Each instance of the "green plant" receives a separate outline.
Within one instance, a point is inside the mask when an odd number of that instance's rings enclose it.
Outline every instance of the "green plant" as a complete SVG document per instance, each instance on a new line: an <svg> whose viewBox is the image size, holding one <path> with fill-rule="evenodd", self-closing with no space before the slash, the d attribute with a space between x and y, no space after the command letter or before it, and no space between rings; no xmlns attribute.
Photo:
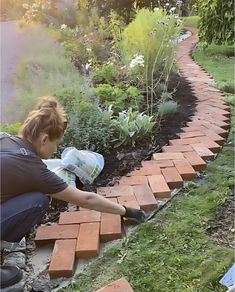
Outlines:
<svg viewBox="0 0 235 292"><path fill-rule="evenodd" d="M135 19L126 27L123 33L123 40L122 44L123 58L124 62L130 67L129 71L134 73L138 81L144 85L146 89L146 97L147 113L152 115L153 105L153 99L155 95L155 88L157 83L164 80L166 89L173 66L174 50L177 44L177 40L180 30L180 20L171 14L167 15L166 11L160 9L155 11L151 11L147 9L142 9L138 11Z"/></svg>
<svg viewBox="0 0 235 292"><path fill-rule="evenodd" d="M158 111L160 115L160 117L163 117L168 115L173 114L177 112L177 108L178 106L177 102L172 100L167 100L169 101L164 101L161 103L160 104L158 108Z"/></svg>
<svg viewBox="0 0 235 292"><path fill-rule="evenodd" d="M110 63L107 63L94 69L93 76L93 82L94 84L109 83L113 84L116 80L115 68L114 64Z"/></svg>
<svg viewBox="0 0 235 292"><path fill-rule="evenodd" d="M234 44L235 33L234 30L234 23L235 19L234 12L234 0L228 0L224 1L222 0L198 0L198 13L200 17L199 26L199 38L200 42L202 42L206 45L213 43L220 45L221 44Z"/></svg>
<svg viewBox="0 0 235 292"><path fill-rule="evenodd" d="M65 147L71 146L75 147L79 149L86 149L94 151L99 151L101 152L109 149L110 145L110 141L112 133L110 126L112 114L112 110L101 110L96 103L89 102L81 100L69 111L68 118L68 127L66 131L62 145L59 147L62 149Z"/></svg>
<svg viewBox="0 0 235 292"><path fill-rule="evenodd" d="M4 124L0 125L0 130L1 132L5 132L9 134L16 135L18 134L21 126L21 123L19 122L15 122L17 123L9 124Z"/></svg>
<svg viewBox="0 0 235 292"><path fill-rule="evenodd" d="M114 147L118 147L122 145L129 145L133 146L137 143L141 142L145 139L149 138L152 132L155 122L152 122L152 118L144 114L137 111L133 111L130 107L127 111L123 111L119 113L118 117L114 118L111 125L113 130L113 134L112 143L114 143Z"/></svg>

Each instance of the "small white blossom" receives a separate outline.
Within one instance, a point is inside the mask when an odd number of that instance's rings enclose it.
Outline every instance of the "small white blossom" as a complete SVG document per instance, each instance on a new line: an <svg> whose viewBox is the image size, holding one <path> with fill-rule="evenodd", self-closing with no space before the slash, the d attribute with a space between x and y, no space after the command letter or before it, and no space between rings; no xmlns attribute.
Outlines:
<svg viewBox="0 0 235 292"><path fill-rule="evenodd" d="M161 9L157 7L156 8L155 6L154 11L159 11Z"/></svg>
<svg viewBox="0 0 235 292"><path fill-rule="evenodd" d="M176 9L176 7L172 7L170 10L170 12L174 12Z"/></svg>
<svg viewBox="0 0 235 292"><path fill-rule="evenodd" d="M91 48L86 48L87 52L91 52Z"/></svg>
<svg viewBox="0 0 235 292"><path fill-rule="evenodd" d="M67 27L67 25L66 24L62 24L61 27L61 29L66 29Z"/></svg>
<svg viewBox="0 0 235 292"><path fill-rule="evenodd" d="M29 9L29 5L25 3L23 3L22 6L24 9Z"/></svg>
<svg viewBox="0 0 235 292"><path fill-rule="evenodd" d="M133 59L132 59L130 64L129 66L130 68L134 68L135 66L139 66L144 67L144 56L142 55L135 54Z"/></svg>
<svg viewBox="0 0 235 292"><path fill-rule="evenodd" d="M167 3L166 2L165 6L169 6L171 4Z"/></svg>

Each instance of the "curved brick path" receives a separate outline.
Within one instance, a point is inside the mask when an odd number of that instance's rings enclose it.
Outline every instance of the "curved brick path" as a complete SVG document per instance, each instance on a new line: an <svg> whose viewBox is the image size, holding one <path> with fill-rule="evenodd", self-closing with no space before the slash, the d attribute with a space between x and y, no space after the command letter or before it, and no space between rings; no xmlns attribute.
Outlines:
<svg viewBox="0 0 235 292"><path fill-rule="evenodd" d="M192 60L191 52L197 41L196 29L188 28L193 35L180 44L177 55L177 62L180 72L190 83L197 100L196 111L191 120L178 136L180 138L169 141L169 146L164 146L161 153L154 153L151 161L142 161L142 167L133 171L120 179L119 184L113 187L106 187L98 188L97 192L113 201L132 207L143 209L147 212L155 210L168 201L173 195L172 191L183 186L184 181L192 180L197 175L197 171L205 170L207 160L214 159L223 144L229 130L229 108L223 100L221 92L213 87L213 79ZM100 241L105 242L124 237L126 221L121 223L120 216L82 209L81 211L65 212L60 215L59 224L51 226L39 227L35 239L36 244L40 245L51 241L55 242L49 270L50 277L54 278L62 276L69 277L73 275L75 259L80 258L88 259L98 255ZM121 291L129 292L133 291L125 279L121 279L98 291L104 292Z"/></svg>

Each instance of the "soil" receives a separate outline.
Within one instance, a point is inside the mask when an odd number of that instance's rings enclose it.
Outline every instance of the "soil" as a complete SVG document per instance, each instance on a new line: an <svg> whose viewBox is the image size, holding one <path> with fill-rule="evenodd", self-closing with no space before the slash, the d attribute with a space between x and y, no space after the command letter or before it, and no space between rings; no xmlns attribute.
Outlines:
<svg viewBox="0 0 235 292"><path fill-rule="evenodd" d="M111 149L109 153L102 153L105 160L105 166L101 174L100 174L92 185L82 185L78 178L76 182L78 188L83 190L96 192L97 187L106 186L112 186L117 183L121 176L127 175L132 170L141 166L141 161L151 159L152 154L156 152L160 152L162 147L168 144L168 140L177 138L177 135L190 119L190 117L194 114L196 102L196 98L191 89L189 82L185 79L179 76L175 76L170 85L169 90L177 87L174 99L178 104L178 111L174 114L170 115L161 122L159 129L155 134L150 142L149 141L144 144L133 147L120 147ZM58 220L60 212L67 210L67 203L53 199L49 210L42 223L55 222Z"/></svg>

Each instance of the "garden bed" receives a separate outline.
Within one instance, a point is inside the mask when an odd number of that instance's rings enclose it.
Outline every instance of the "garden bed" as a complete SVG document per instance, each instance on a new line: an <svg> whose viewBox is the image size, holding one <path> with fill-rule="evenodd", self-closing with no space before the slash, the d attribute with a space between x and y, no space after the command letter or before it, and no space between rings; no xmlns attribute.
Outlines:
<svg viewBox="0 0 235 292"><path fill-rule="evenodd" d="M110 149L109 153L102 153L104 157L105 163L104 169L92 185L82 185L77 178L77 187L84 190L96 192L96 187L107 186L112 186L117 183L120 177L126 175L135 168L141 166L141 161L150 159L153 153L160 151L163 146L167 144L169 140L177 137L177 133L179 133L181 128L184 127L194 113L196 102L196 98L191 90L189 83L183 78L177 75L172 82L171 86L174 88L177 86L177 90L174 98L178 104L178 111L174 114L170 115L166 119L162 120L158 132L154 133L152 141L150 142L132 147L128 146ZM60 212L67 209L67 203L53 199L53 202L43 222L44 223L57 221L59 216Z"/></svg>

